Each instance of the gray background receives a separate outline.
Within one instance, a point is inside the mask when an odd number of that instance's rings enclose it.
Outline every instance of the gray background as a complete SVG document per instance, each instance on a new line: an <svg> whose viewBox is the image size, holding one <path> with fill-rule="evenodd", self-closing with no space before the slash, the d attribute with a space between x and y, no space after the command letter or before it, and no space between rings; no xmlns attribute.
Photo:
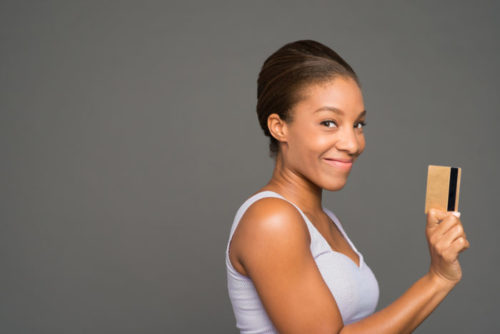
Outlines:
<svg viewBox="0 0 500 334"><path fill-rule="evenodd" d="M319 40L340 53L356 70L361 80L368 114L366 131L367 145L342 192L324 193L324 204L334 211L378 278L381 292L378 310L390 304L428 270L429 260L425 233L424 201L427 164L462 166L463 173L460 212L472 248L461 255L464 279L416 331L420 333L490 333L500 331L498 316L498 228L499 101L499 3L491 1L321 1L194 3L103 1L94 2L2 1L0 5L0 158L0 333L237 333L226 287L224 252L234 214L245 199L268 181L274 166L255 114L257 74L265 58L285 43L304 38Z"/></svg>

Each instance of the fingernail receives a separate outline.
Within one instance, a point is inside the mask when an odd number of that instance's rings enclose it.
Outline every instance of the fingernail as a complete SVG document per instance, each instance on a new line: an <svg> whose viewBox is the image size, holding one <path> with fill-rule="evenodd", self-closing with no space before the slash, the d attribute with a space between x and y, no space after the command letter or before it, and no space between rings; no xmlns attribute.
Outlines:
<svg viewBox="0 0 500 334"><path fill-rule="evenodd" d="M452 212L452 214L456 216L458 218L460 218L461 214L460 212L456 211Z"/></svg>

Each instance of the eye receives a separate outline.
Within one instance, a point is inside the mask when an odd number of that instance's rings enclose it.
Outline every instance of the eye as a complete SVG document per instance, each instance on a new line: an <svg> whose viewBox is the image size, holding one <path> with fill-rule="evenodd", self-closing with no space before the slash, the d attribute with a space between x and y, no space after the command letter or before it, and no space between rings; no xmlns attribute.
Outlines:
<svg viewBox="0 0 500 334"><path fill-rule="evenodd" d="M360 129L366 126L367 123L365 122L359 122L356 124L356 128ZM361 127L358 126L361 125Z"/></svg>
<svg viewBox="0 0 500 334"><path fill-rule="evenodd" d="M336 126L335 127L338 125L333 121L329 120L325 121L324 121L319 124L322 124L329 128L334 127L332 126L327 125L330 123Z"/></svg>

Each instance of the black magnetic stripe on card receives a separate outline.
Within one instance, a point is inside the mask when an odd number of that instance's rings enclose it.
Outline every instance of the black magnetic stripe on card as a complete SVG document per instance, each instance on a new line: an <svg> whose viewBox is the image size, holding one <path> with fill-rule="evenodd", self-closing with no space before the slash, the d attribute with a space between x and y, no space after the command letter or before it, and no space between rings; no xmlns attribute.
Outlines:
<svg viewBox="0 0 500 334"><path fill-rule="evenodd" d="M455 211L455 205L457 185L458 172L458 168L451 167L450 172L450 180L449 189L448 202L447 211Z"/></svg>

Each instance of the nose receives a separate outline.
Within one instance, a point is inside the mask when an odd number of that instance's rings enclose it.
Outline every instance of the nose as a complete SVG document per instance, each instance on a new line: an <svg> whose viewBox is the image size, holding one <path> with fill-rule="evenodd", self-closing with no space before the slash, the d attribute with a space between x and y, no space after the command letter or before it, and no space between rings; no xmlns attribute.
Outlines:
<svg viewBox="0 0 500 334"><path fill-rule="evenodd" d="M343 131L339 132L339 137L336 143L336 147L338 150L347 152L350 155L358 155L360 148L360 141L359 134L356 133L354 127L344 127Z"/></svg>

